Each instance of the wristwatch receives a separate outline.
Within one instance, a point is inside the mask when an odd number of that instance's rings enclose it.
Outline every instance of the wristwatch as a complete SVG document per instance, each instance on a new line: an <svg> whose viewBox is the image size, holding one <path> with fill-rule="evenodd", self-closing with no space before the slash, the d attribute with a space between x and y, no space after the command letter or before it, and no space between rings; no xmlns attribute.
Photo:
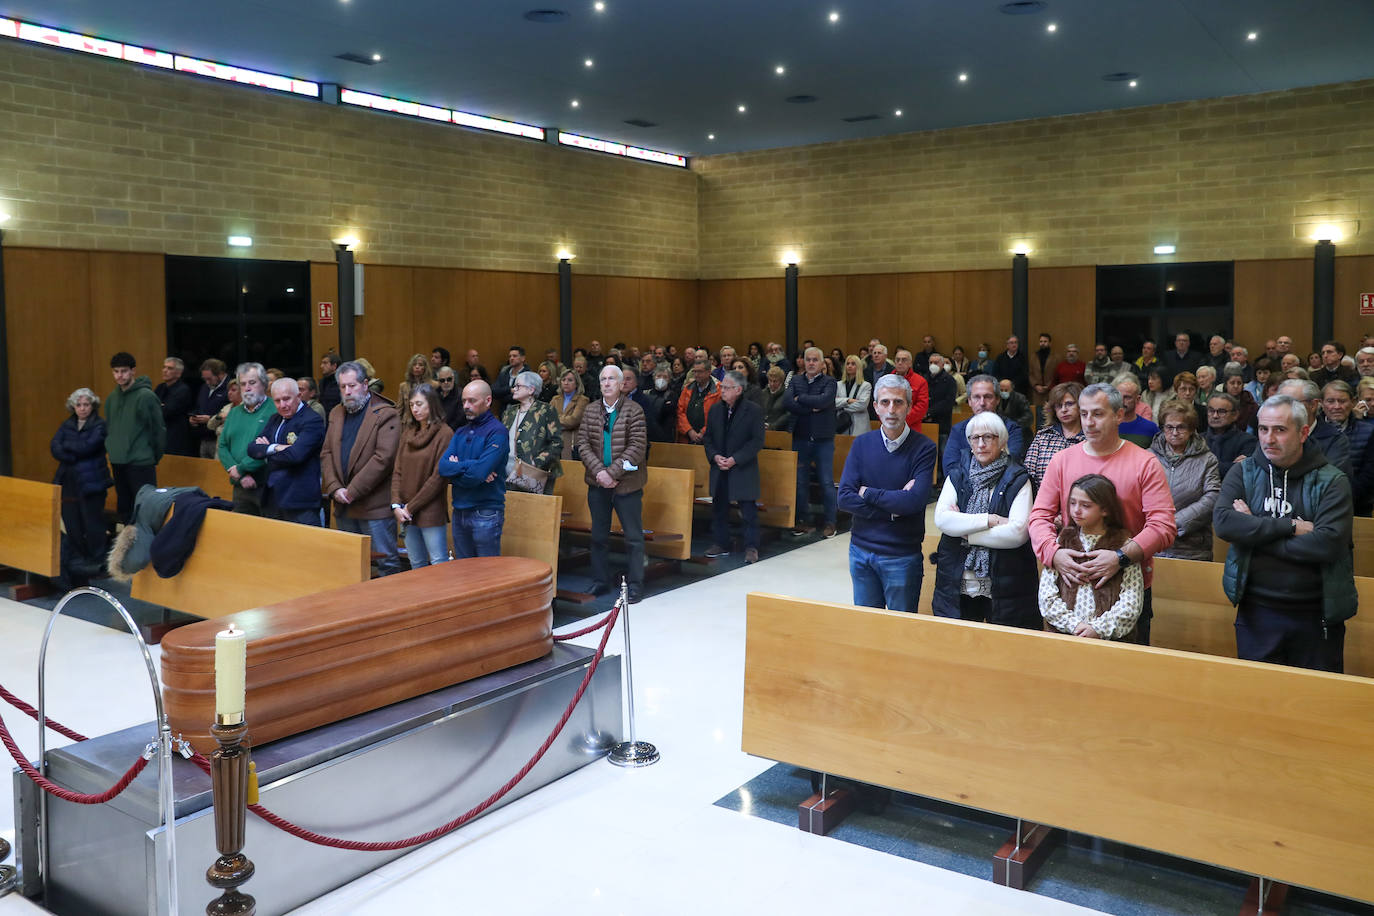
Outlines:
<svg viewBox="0 0 1374 916"><path fill-rule="evenodd" d="M1119 562L1119 568L1124 570L1132 564L1131 558L1121 549L1117 549L1115 552Z"/></svg>
<svg viewBox="0 0 1374 916"><path fill-rule="evenodd" d="M393 510L402 509L404 504L394 503L390 505Z"/></svg>

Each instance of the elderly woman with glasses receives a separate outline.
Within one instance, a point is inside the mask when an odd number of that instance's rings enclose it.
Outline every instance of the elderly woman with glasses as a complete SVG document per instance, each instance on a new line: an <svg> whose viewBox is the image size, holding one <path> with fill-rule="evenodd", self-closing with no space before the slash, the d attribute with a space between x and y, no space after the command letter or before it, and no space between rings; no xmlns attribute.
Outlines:
<svg viewBox="0 0 1374 916"><path fill-rule="evenodd" d="M1197 432L1197 415L1193 405L1186 401L1172 400L1162 405L1157 415L1160 428L1151 445L1151 450L1159 460L1167 478L1176 509L1175 516L1177 535L1172 545L1156 556L1205 561L1213 560L1212 537L1212 515L1221 487L1219 463L1203 436Z"/></svg>
<svg viewBox="0 0 1374 916"><path fill-rule="evenodd" d="M963 427L971 450L967 464L945 467L946 479L934 512L934 523L942 534L936 556L936 578L932 605L935 615L1034 629L1044 629L1037 600L1038 572L1029 540L1028 522L1033 500L1032 484L1028 472L1007 453L1008 432L1004 420L993 411L975 414Z"/></svg>
<svg viewBox="0 0 1374 916"><path fill-rule="evenodd" d="M552 492L554 480L562 474L561 459L563 448L562 427L558 413L553 406L537 399L543 384L538 373L526 370L517 374L511 382L512 401L503 412L502 421L509 431L510 443L506 472L507 486L530 492Z"/></svg>

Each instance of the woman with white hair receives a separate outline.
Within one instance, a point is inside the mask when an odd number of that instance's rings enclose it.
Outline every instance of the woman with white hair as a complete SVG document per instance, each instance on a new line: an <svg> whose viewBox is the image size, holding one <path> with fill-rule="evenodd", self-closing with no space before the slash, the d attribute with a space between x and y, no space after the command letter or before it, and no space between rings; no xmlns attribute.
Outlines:
<svg viewBox="0 0 1374 916"><path fill-rule="evenodd" d="M59 464L53 482L61 486L61 514L66 533L61 561L63 573L74 586L86 585L103 567L106 544L103 510L107 489L113 483L107 464L105 444L107 430L105 422L97 413L100 400L90 388L75 389L65 402L70 414L59 427L51 441L50 451Z"/></svg>
<svg viewBox="0 0 1374 916"><path fill-rule="evenodd" d="M509 431L510 445L506 470L507 487L527 492L542 493L551 491L554 479L562 475L563 432L558 411L551 405L537 399L543 384L539 374L525 369L511 380L512 402L505 409L501 420Z"/></svg>
<svg viewBox="0 0 1374 916"><path fill-rule="evenodd" d="M1035 629L1044 629L1037 601L1038 578L1035 558L1029 542L1028 519L1033 500L1031 479L1025 469L1007 454L1008 428L999 415L992 411L976 414L964 425L971 453L967 466L945 468L946 479L934 513L934 523L942 534L936 558L936 578L932 606L936 615Z"/></svg>

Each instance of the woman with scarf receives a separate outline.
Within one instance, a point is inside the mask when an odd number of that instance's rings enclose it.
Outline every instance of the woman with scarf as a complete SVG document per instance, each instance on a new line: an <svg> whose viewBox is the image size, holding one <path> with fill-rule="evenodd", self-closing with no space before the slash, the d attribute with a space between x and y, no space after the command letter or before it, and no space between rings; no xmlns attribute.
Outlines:
<svg viewBox="0 0 1374 916"><path fill-rule="evenodd" d="M551 493L556 478L562 475L563 434L559 411L537 399L543 383L535 372L524 370L511 380L512 403L506 407L501 420L509 432L510 445L506 470L507 488L537 493Z"/></svg>
<svg viewBox="0 0 1374 916"><path fill-rule="evenodd" d="M1043 626L1037 603L1038 574L1028 535L1028 519L1033 500L1029 474L1007 454L1007 426L995 412L975 414L964 426L971 452L967 467L945 467L946 479L935 509L934 522L942 534L936 556L936 578L931 607L936 615L1040 630Z"/></svg>

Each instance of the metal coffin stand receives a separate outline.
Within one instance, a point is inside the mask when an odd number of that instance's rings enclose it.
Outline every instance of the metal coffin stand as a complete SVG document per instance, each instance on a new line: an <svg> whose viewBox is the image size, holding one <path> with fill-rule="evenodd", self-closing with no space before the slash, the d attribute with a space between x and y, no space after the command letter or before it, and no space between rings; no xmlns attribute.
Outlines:
<svg viewBox="0 0 1374 916"><path fill-rule="evenodd" d="M523 766L558 720L594 657L594 650L558 643L550 656L253 749L263 806L318 833L369 841L399 839L429 830L480 803ZM156 885L156 867L166 831L159 820L156 781L150 768L110 804L84 807L54 800L48 805L49 849L48 908L59 915L170 916ZM348 851L308 844L248 814L246 850L258 869L244 889L257 899L259 916L286 913L404 854ZM496 808L598 759L622 737L621 667L608 656L558 740L531 773ZM183 913L201 913L215 892L205 884L204 867L214 856L214 822L208 775L179 758L174 769L178 882ZM80 792L103 791L140 754L154 729L150 723L49 752L49 778ZM14 777L19 862L36 863L37 789L17 768ZM35 868L24 868L24 894L41 893Z"/></svg>

